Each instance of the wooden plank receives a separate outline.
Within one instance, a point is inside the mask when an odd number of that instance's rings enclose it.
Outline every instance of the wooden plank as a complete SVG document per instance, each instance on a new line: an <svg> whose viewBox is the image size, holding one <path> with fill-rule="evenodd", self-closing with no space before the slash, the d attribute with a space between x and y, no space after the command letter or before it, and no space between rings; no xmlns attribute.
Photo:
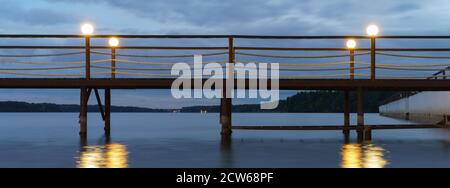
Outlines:
<svg viewBox="0 0 450 188"><path fill-rule="evenodd" d="M232 126L232 129L249 130L341 130L345 127L341 125L306 125L304 126ZM367 125L365 126L369 129L375 130L390 129L419 129L438 128L442 128L444 127L438 125L418 124L413 124L409 125L409 124L404 125L394 124L387 124L385 125ZM354 130L356 130L357 126L353 125L352 124L349 128L349 129Z"/></svg>
<svg viewBox="0 0 450 188"><path fill-rule="evenodd" d="M280 79L279 82L280 89L285 90L356 90L359 86L365 90L379 90L402 91L450 91L450 80L436 80L390 79L371 80L365 79L357 79L353 80L347 79ZM114 80L107 78L92 78L88 80L81 78L0 78L0 88L59 88L63 89L78 88L83 87L94 88L129 89L135 89L139 88L146 89L170 89L171 85L175 78L117 78ZM248 89L250 79L245 79L246 87L242 89ZM268 83L269 89L271 82L269 78ZM193 83L191 87L195 87ZM234 88L237 88L236 83ZM202 81L205 82L206 78ZM237 81L235 78L235 84Z"/></svg>
<svg viewBox="0 0 450 188"><path fill-rule="evenodd" d="M329 126L232 126L232 129L251 130L342 130L344 126L335 125L331 125ZM349 126L350 129L355 129L355 126Z"/></svg>
<svg viewBox="0 0 450 188"><path fill-rule="evenodd" d="M394 125L372 125L366 126L373 130L378 129L416 129L439 128L446 128L439 125L427 124L419 124L413 125L415 124L409 125L398 125L392 124Z"/></svg>

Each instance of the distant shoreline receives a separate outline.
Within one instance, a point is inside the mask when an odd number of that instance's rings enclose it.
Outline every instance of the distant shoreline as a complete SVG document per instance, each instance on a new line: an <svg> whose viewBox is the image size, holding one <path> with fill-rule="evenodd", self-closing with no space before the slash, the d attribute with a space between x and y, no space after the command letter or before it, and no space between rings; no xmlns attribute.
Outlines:
<svg viewBox="0 0 450 188"><path fill-rule="evenodd" d="M314 91L312 92L300 92L284 100L280 100L278 107L274 109L264 110L260 109L260 104L236 104L232 106L233 113L317 113L343 113L343 96L342 92L334 91ZM0 112L13 112L17 113L26 112L80 112L80 106L76 104L35 103L15 101L0 101ZM203 112L212 113L216 113L220 112L220 105L198 106L191 106L174 109L164 109L128 106L112 106L111 108L111 112L116 113L172 113L198 113ZM390 92L366 92L365 99L364 111L368 113L377 113L379 104L394 93ZM351 92L350 99L350 112L356 112L355 94ZM88 112L99 112L99 108L97 104L88 105Z"/></svg>

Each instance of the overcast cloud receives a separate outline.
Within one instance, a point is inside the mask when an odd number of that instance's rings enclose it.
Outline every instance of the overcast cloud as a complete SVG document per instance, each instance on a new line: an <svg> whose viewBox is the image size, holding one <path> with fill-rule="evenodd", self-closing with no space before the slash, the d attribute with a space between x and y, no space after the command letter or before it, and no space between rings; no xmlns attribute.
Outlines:
<svg viewBox="0 0 450 188"><path fill-rule="evenodd" d="M103 34L244 34L271 35L364 35L364 28L370 23L375 23L380 26L382 35L448 35L450 28L450 1L444 0L411 0L407 1L401 0L288 0L188 0L49 0L0 0L0 33L17 34L25 33L42 34L74 34L79 33L79 27L82 22L89 21L96 24L96 33ZM116 96L121 95L120 100L113 100L116 105L134 105L150 107L164 107L168 108L208 103L214 104L218 101L196 101L188 100L171 102L170 91L117 91ZM17 90L9 91L1 90L0 100L20 100L36 102L56 102L67 101L71 97L70 103L77 103L77 92L72 91L62 92L48 96L49 92L25 92L21 96ZM30 98L29 93L36 95Z"/></svg>

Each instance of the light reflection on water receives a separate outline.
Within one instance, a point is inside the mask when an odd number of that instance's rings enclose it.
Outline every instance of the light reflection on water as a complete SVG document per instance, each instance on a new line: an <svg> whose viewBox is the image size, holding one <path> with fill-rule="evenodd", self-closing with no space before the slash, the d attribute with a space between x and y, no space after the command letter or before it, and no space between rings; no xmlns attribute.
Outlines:
<svg viewBox="0 0 450 188"><path fill-rule="evenodd" d="M77 167L80 168L128 168L128 152L126 146L122 144L116 143L110 143L112 144L100 145L95 145L83 146L78 159L77 160Z"/></svg>
<svg viewBox="0 0 450 188"><path fill-rule="evenodd" d="M370 143L356 144L344 144L341 149L341 154L342 158L341 165L342 168L383 168L389 163L384 157L385 150L381 147Z"/></svg>
<svg viewBox="0 0 450 188"><path fill-rule="evenodd" d="M112 144L83 146L78 159L77 160L77 168L128 168L128 152L125 144L113 143ZM383 158L385 151L383 148L370 143L366 143L360 144L353 143L349 144L342 144L341 153L342 158L341 165L342 168L383 168L390 162ZM227 142L225 145L222 141L222 146L230 147Z"/></svg>

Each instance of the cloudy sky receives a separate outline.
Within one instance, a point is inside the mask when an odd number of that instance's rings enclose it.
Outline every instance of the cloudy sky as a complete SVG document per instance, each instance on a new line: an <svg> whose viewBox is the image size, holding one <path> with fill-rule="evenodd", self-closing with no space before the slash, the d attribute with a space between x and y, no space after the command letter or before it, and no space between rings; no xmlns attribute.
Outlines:
<svg viewBox="0 0 450 188"><path fill-rule="evenodd" d="M390 0L295 0L226 0L126 0L0 0L0 33L17 34L78 34L81 23L88 21L95 24L97 34L234 34L277 35L363 35L365 27L371 22L380 25L382 35L448 35L450 30L450 1L444 0L431 0L427 1L419 0L398 1ZM113 92L114 104L119 105L134 105L150 107L167 108L201 104L212 104L218 101L192 100L173 101L169 91L159 91L149 90L145 91L127 90ZM0 100L16 100L36 102L78 103L78 90L58 90L50 96L48 90L0 90ZM283 92L282 96L288 96L293 92Z"/></svg>
<svg viewBox="0 0 450 188"><path fill-rule="evenodd" d="M23 33L27 31L35 33L73 33L79 30L79 24L84 21L90 21L96 24L98 33L157 34L281 34L307 35L312 34L338 34L342 35L361 34L361 30L370 22L378 23L383 29L383 34L397 34L444 33L450 29L449 23L450 19L450 2L443 0L432 0L428 1L414 0L403 1L387 0L328 0L324 1L312 0L230 0L226 1L218 0L192 0L188 1L180 0L75 0L1 0L0 15L1 26L0 33Z"/></svg>

